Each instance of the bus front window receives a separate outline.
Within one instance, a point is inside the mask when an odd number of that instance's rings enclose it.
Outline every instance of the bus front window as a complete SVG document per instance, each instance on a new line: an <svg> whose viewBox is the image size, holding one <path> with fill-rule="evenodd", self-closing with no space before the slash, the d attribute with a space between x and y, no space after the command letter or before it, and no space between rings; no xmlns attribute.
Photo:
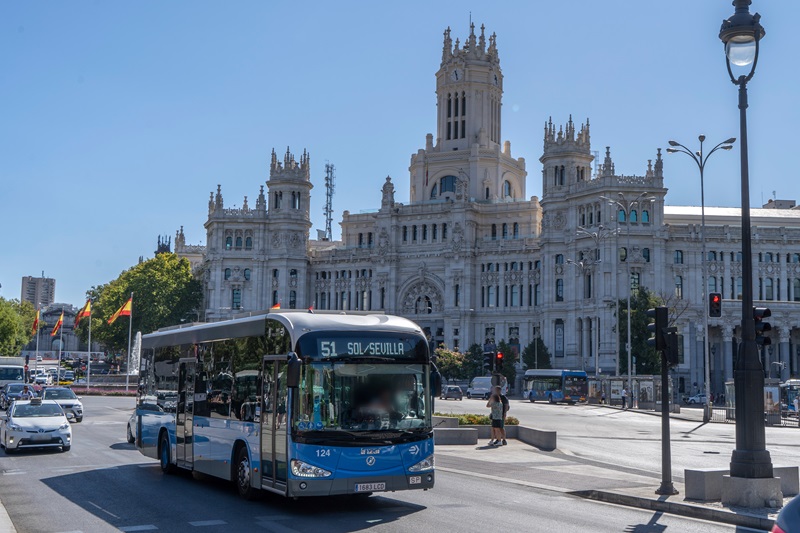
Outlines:
<svg viewBox="0 0 800 533"><path fill-rule="evenodd" d="M384 430L430 430L429 393L426 367L418 364L313 363L305 365L293 416L293 429L300 435L310 432L366 432Z"/></svg>

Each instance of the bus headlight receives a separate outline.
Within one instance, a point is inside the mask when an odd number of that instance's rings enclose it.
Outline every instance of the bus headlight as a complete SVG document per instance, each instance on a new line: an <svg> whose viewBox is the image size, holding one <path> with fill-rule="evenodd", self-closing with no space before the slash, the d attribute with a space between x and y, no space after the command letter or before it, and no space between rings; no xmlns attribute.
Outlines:
<svg viewBox="0 0 800 533"><path fill-rule="evenodd" d="M292 474L299 477L305 477L309 478L314 477L327 477L331 475L331 472L324 469L299 460L293 459L291 462L291 466Z"/></svg>
<svg viewBox="0 0 800 533"><path fill-rule="evenodd" d="M408 468L409 472L419 472L431 470L434 468L434 455L432 454L426 458L410 467Z"/></svg>

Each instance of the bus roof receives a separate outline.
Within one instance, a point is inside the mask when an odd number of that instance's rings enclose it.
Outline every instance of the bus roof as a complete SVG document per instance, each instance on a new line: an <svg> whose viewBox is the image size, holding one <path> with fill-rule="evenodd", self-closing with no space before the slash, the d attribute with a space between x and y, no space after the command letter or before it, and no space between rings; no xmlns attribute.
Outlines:
<svg viewBox="0 0 800 533"><path fill-rule="evenodd" d="M581 375L585 376L587 372L580 370L556 369L528 369L525 373L525 377L536 377L561 376L565 373L573 375Z"/></svg>
<svg viewBox="0 0 800 533"><path fill-rule="evenodd" d="M265 331L265 320L270 319L278 320L291 331L293 343L303 334L312 331L339 331L365 328L374 330L395 331L423 334L421 328L415 323L405 318L379 313L372 314L350 313L343 311L304 311L282 310L274 312L216 322L195 324L182 327L170 327L142 336L142 348L147 348L208 342L230 338L238 338L263 335Z"/></svg>

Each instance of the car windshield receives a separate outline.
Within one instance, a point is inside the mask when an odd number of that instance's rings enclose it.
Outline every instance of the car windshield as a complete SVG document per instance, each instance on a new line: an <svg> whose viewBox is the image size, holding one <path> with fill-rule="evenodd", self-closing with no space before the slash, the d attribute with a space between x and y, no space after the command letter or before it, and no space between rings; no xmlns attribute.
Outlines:
<svg viewBox="0 0 800 533"><path fill-rule="evenodd" d="M7 392L10 393L18 393L22 391L24 387L24 384L10 384L8 387Z"/></svg>
<svg viewBox="0 0 800 533"><path fill-rule="evenodd" d="M55 400L64 399L76 399L77 397L73 391L69 389L47 389L44 393L43 399L48 399Z"/></svg>
<svg viewBox="0 0 800 533"><path fill-rule="evenodd" d="M294 411L293 427L297 432L343 430L350 432L399 429L404 430L429 428L432 422L425 398L429 397L427 381L427 367L420 364L377 364L319 363L305 365Z"/></svg>
<svg viewBox="0 0 800 533"><path fill-rule="evenodd" d="M58 404L25 404L19 405L18 403L13 410L12 417L18 418L39 417L63 416L63 412Z"/></svg>

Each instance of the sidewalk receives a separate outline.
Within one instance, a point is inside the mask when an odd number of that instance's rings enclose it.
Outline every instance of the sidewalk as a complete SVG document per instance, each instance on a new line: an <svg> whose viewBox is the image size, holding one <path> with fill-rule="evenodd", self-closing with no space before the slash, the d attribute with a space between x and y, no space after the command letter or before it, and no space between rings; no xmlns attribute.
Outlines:
<svg viewBox="0 0 800 533"><path fill-rule="evenodd" d="M1 501L0 502L0 532L5 533L16 533L16 530L6 510Z"/></svg>
<svg viewBox="0 0 800 533"><path fill-rule="evenodd" d="M735 509L723 507L720 503L704 503L685 500L685 487L679 481L673 484L680 494L672 496L661 496L654 493L661 483L661 473L621 467L567 454L560 451L546 452L511 439L506 446L488 447L484 438L477 446L436 445L436 468L441 471L516 484L540 490L551 491L594 500L663 512L768 531L772 526L778 510L774 509Z"/></svg>

